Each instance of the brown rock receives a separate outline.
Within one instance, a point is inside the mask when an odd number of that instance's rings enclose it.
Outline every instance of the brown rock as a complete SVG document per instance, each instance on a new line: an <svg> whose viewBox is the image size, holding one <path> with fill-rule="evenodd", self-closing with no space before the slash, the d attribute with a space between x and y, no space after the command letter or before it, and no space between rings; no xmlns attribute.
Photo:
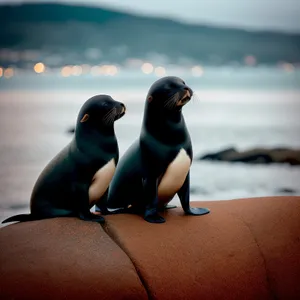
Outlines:
<svg viewBox="0 0 300 300"><path fill-rule="evenodd" d="M300 299L300 197L274 197L264 198L191 203L194 206L211 208L211 213L200 217L184 216L181 208L173 209L165 213L166 223L160 225L147 223L138 216L121 215L117 216L107 216L106 230L119 244L129 256L135 265L152 299L244 299Z"/></svg>
<svg viewBox="0 0 300 300"><path fill-rule="evenodd" d="M0 230L0 272L1 276L0 285L0 299L6 299L90 299L147 299L146 291L142 285L133 265L128 257L107 235L99 224L68 218L58 218L45 220L15 224L4 227Z"/></svg>
<svg viewBox="0 0 300 300"><path fill-rule="evenodd" d="M211 208L211 213L203 216L184 216L181 208L173 209L163 213L168 222L161 224L153 224L145 222L140 215L116 215L106 216L105 233L99 224L64 218L23 223L8 226L0 230L0 245L1 249L0 262L1 268L0 299L147 299L192 299L225 299L250 300L265 299L300 299L300 196L255 198L228 201L192 202L193 206L207 207Z"/></svg>

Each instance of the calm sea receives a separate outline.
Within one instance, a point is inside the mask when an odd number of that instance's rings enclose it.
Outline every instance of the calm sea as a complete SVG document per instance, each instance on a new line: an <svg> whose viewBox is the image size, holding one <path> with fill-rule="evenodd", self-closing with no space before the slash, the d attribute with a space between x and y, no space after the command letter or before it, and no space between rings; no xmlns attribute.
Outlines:
<svg viewBox="0 0 300 300"><path fill-rule="evenodd" d="M73 136L66 131L73 126L81 105L90 97L96 94L106 93L127 104L127 115L116 122L116 129L121 155L138 135L140 130L145 96L150 85L156 77L127 72L114 77L75 77L67 79L52 75L46 76L29 75L16 77L9 79L0 78L0 221L13 214L28 212L31 191L37 177L49 160L70 141ZM242 150L253 147L275 147L282 146L300 149L300 80L299 71L290 73L264 68L252 70L234 70L224 68L207 70L204 77L195 78L187 74L175 74L183 77L196 92L197 97L184 108L184 114L192 139L195 157L208 152L216 151L232 146ZM286 165L247 165L240 163L233 164L222 162L202 162L194 160L191 171L192 200L226 200L244 197L283 195L283 189L290 190L290 193L300 195L300 168Z"/></svg>

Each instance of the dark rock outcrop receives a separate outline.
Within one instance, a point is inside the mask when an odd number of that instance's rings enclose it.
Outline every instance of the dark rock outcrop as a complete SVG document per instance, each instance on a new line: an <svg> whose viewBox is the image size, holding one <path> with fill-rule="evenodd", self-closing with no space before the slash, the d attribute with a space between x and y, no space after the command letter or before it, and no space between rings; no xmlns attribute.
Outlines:
<svg viewBox="0 0 300 300"><path fill-rule="evenodd" d="M297 191L291 188L287 188L283 187L285 188L280 188L276 190L277 193L288 194L292 194L290 195L294 194L297 194Z"/></svg>
<svg viewBox="0 0 300 300"><path fill-rule="evenodd" d="M229 148L213 153L209 153L198 158L198 160L212 160L216 161L239 162L251 164L260 164L283 163L287 163L291 165L300 165L300 150L296 150L287 148L276 148L272 149L264 148L254 148L249 150L243 151L239 151L234 148Z"/></svg>

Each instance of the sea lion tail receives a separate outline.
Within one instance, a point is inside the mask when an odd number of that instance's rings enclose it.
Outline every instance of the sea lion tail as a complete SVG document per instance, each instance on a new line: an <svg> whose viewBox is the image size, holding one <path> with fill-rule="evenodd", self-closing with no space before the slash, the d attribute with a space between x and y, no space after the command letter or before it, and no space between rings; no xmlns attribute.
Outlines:
<svg viewBox="0 0 300 300"><path fill-rule="evenodd" d="M12 222L21 221L19 222L33 221L34 219L32 215L30 214L18 214L20 215L16 215L8 218L1 222L4 223Z"/></svg>

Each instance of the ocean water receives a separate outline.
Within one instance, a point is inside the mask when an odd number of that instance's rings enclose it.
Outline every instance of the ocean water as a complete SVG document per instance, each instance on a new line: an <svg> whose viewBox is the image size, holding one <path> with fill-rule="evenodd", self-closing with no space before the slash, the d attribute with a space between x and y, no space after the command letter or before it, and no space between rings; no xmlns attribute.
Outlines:
<svg viewBox="0 0 300 300"><path fill-rule="evenodd" d="M183 111L193 144L194 159L191 170L191 200L227 200L245 197L284 195L283 189L290 190L292 194L300 195L300 168L296 166L282 165L248 165L240 163L197 161L197 156L232 146L241 150L256 147L276 147L281 146L300 149L300 99L299 74L289 74L277 73L272 70L259 70L229 75L223 70L215 71L206 77L198 78L180 74L195 91L197 96L186 106ZM115 128L121 155L138 136L142 120L144 101L149 86L156 78L127 72L129 74L121 74L115 78L101 77L94 78L84 77L65 79L55 76L22 76L9 79L0 78L0 221L13 214L29 212L29 203L31 191L37 177L49 160L71 140L72 135L67 132L74 124L79 110L84 101L95 94L108 93L116 99L125 103L127 107L127 114L116 122ZM175 196L174 203L179 203Z"/></svg>

